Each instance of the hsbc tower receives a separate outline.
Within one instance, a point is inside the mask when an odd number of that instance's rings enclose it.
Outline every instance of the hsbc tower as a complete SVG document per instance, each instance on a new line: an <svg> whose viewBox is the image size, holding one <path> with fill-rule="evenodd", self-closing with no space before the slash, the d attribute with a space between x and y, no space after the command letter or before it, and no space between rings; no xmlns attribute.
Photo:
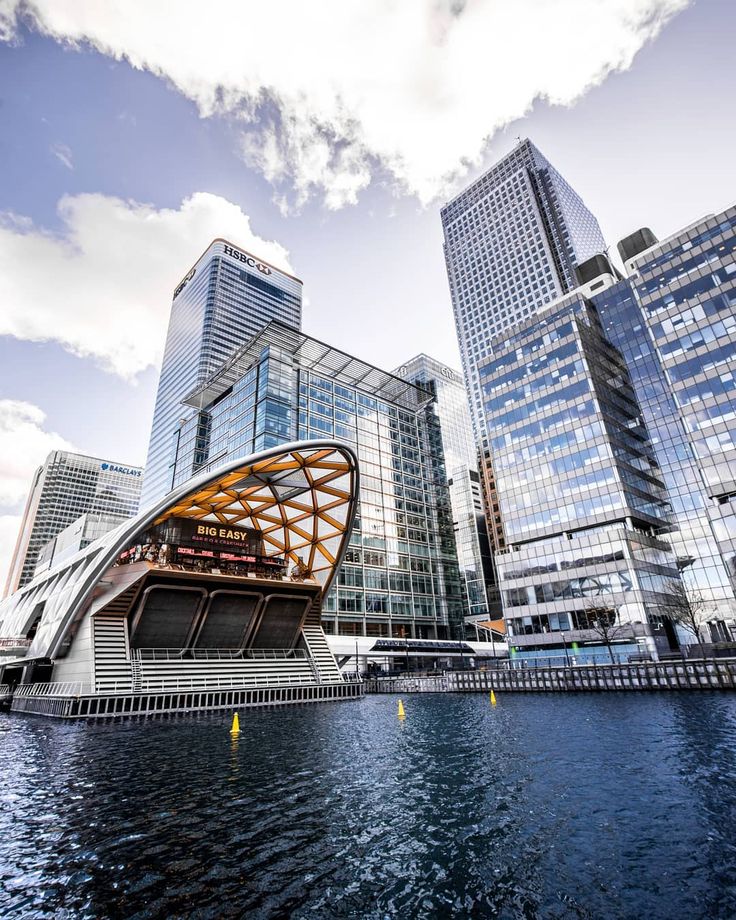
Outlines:
<svg viewBox="0 0 736 920"><path fill-rule="evenodd" d="M198 443L205 443L208 424L206 413L199 413L181 404L184 397L225 362L232 353L273 319L300 330L302 305L302 282L240 247L223 239L215 239L175 287L155 405L140 506L144 508L169 493L173 484L173 471L186 440L189 455L193 457L191 475L196 474L201 458L196 449Z"/></svg>

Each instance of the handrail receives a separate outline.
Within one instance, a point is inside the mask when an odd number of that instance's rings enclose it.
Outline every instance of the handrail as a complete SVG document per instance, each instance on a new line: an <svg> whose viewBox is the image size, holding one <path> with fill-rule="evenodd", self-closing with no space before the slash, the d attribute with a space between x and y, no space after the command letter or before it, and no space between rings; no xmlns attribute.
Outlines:
<svg viewBox="0 0 736 920"><path fill-rule="evenodd" d="M277 688L284 686L314 686L315 682L302 675L249 675L242 678L204 676L200 678L193 677L159 678L142 679L140 690L132 691L129 681L100 684L98 682L97 692L114 694L138 692L142 693L203 692L214 690L261 689ZM335 685L343 681L334 681Z"/></svg>
<svg viewBox="0 0 736 920"><path fill-rule="evenodd" d="M21 697L50 696L62 696L66 697L77 696L92 692L90 683L79 681L72 681L70 682L59 682L41 683L22 685L17 686L14 692L14 696Z"/></svg>
<svg viewBox="0 0 736 920"><path fill-rule="evenodd" d="M206 677L199 680L192 677L180 677L172 679L160 678L145 679L141 681L141 692L167 692L177 690L196 690L250 688L264 688L297 685L311 682L302 675L271 675L267 676L249 675L240 680L229 677L214 678Z"/></svg>
<svg viewBox="0 0 736 920"><path fill-rule="evenodd" d="M305 649L239 649L197 648L140 648L132 650L132 657L136 658L141 661L149 661L193 659L212 660L236 660L240 659L271 660L302 658L306 657Z"/></svg>
<svg viewBox="0 0 736 920"><path fill-rule="evenodd" d="M87 682L63 682L22 685L16 688L15 695L19 697L72 697L102 695L137 695L141 693L206 692L212 690L270 689L286 686L297 686L314 687L315 683L296 675L273 675L268 677L252 675L239 680L231 677L169 678L142 680L140 690L133 690L130 681L116 681L110 684L98 681L94 689ZM323 682L320 686L343 683L356 684L363 682L352 679L330 682Z"/></svg>
<svg viewBox="0 0 736 920"><path fill-rule="evenodd" d="M11 694L11 690L10 685L6 684L0 684L0 697L7 696Z"/></svg>

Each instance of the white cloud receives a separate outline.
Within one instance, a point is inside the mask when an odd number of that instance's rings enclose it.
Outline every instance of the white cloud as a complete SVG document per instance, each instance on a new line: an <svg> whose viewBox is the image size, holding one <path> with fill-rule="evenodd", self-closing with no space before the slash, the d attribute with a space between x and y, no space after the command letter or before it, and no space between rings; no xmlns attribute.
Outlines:
<svg viewBox="0 0 736 920"><path fill-rule="evenodd" d="M526 113L537 98L568 106L612 72L628 68L638 50L655 37L670 17L689 4L687 0L372 0L273 1L259 4L225 0L210 0L205 9L198 0L107 0L0 0L0 38L15 36L21 15L61 42L90 44L100 51L164 77L197 104L203 116L226 112L244 121L244 155L281 188L290 183L298 201L319 190L330 208L354 201L377 165L393 176L398 186L427 201L447 190L469 164L478 162L493 131Z"/></svg>
<svg viewBox="0 0 736 920"><path fill-rule="evenodd" d="M106 196L89 194L62 198L58 208L64 230L57 236L35 227L27 218L6 214L0 222L0 333L31 341L58 341L73 354L94 359L104 368L129 379L160 360L174 287L195 259L216 236L225 236L275 265L289 269L285 250L279 244L261 239L251 230L249 218L234 204L213 194L196 193L182 203L178 210L163 209Z"/></svg>
<svg viewBox="0 0 736 920"><path fill-rule="evenodd" d="M56 143L51 146L51 153L68 169L73 171L74 169L72 153L71 149L66 145L62 143Z"/></svg>
<svg viewBox="0 0 736 920"><path fill-rule="evenodd" d="M44 429L45 415L41 409L30 403L5 399L0 401L0 593L3 588L19 531L22 511L29 491L33 474L52 450L75 450L74 446L60 435Z"/></svg>
<svg viewBox="0 0 736 920"><path fill-rule="evenodd" d="M14 509L23 503L28 493L32 474L52 450L76 450L73 446L59 434L44 430L45 414L40 408L28 402L0 399L0 509Z"/></svg>

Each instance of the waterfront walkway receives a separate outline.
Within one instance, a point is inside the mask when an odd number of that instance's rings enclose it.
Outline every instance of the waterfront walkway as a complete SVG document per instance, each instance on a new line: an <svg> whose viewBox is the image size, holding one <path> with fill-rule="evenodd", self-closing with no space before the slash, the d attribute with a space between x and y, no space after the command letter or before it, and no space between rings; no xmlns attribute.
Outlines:
<svg viewBox="0 0 736 920"><path fill-rule="evenodd" d="M440 675L421 677L406 676L366 680L365 689L367 693L458 692L488 692L492 691L535 692L679 690L693 690L736 689L736 659L704 659L692 661L678 661L560 667L522 668L452 671Z"/></svg>

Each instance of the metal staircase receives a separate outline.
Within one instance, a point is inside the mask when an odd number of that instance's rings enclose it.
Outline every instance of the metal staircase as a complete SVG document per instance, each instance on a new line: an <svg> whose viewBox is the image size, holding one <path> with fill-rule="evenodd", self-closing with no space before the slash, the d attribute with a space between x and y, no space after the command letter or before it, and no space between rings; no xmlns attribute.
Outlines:
<svg viewBox="0 0 736 920"><path fill-rule="evenodd" d="M126 686L130 687L133 679L131 664L128 655L125 618L118 616L98 615L92 618L94 632L93 637L94 644L95 682L97 693L110 689L118 689Z"/></svg>
<svg viewBox="0 0 736 920"><path fill-rule="evenodd" d="M319 683L331 683L342 682L343 678L336 661L330 649L321 625L321 605L316 601L309 612L302 627L302 635L310 658L313 662L318 675L317 679Z"/></svg>
<svg viewBox="0 0 736 920"><path fill-rule="evenodd" d="M130 662L131 672L132 690L135 692L141 692L141 663L140 656L137 650L132 650Z"/></svg>

